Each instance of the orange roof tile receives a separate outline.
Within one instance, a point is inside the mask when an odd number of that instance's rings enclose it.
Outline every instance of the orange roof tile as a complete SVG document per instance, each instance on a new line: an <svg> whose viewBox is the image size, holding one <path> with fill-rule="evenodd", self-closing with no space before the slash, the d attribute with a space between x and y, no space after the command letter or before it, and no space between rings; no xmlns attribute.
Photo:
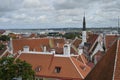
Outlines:
<svg viewBox="0 0 120 80"><path fill-rule="evenodd" d="M66 79L64 80L69 79L82 80L89 72L90 71L90 67L89 67L78 60L76 58L72 57L63 57L50 54L36 54L22 53L19 58L26 61L32 65L34 70L35 70L35 68L40 66L40 71L38 72L36 72L36 76L44 77L55 78ZM56 73L55 71L55 67L60 67L61 69L60 73Z"/></svg>
<svg viewBox="0 0 120 80"><path fill-rule="evenodd" d="M77 48L78 48L82 41L82 40L77 38L77 39L74 40L73 45Z"/></svg>
<svg viewBox="0 0 120 80"><path fill-rule="evenodd" d="M52 49L57 49L56 51L59 51L59 49L58 49L56 48L60 48L60 49L63 48L64 43L65 43L64 39L49 38L36 38L34 39L16 39L12 41L13 47L13 52L16 53L20 50L23 50L24 45L25 46L29 46L30 50L31 51L35 51L33 50L41 52L43 51L43 47L46 46L48 52L49 51Z"/></svg>
<svg viewBox="0 0 120 80"><path fill-rule="evenodd" d="M33 51L35 48L35 51L42 51L42 48L45 46L50 46L48 45L49 43L49 39L47 38L44 38L40 39L17 39L12 41L13 45L13 52L16 53L20 50L23 50L24 45L25 46L29 46L30 47L30 51Z"/></svg>

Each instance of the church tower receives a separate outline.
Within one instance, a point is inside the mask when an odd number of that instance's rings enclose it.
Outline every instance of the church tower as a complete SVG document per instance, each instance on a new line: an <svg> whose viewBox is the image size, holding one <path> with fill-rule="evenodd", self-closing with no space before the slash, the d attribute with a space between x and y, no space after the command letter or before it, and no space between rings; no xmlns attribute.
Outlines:
<svg viewBox="0 0 120 80"><path fill-rule="evenodd" d="M82 46L84 46L84 43L87 42L86 37L86 25L85 14L84 15L83 19L83 23L82 36Z"/></svg>

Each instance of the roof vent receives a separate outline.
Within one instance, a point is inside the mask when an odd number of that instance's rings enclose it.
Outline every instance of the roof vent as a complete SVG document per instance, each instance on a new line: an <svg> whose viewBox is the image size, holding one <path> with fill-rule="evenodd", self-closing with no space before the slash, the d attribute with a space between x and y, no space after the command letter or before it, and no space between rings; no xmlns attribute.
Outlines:
<svg viewBox="0 0 120 80"><path fill-rule="evenodd" d="M29 52L29 46L24 46L23 49L24 52Z"/></svg>

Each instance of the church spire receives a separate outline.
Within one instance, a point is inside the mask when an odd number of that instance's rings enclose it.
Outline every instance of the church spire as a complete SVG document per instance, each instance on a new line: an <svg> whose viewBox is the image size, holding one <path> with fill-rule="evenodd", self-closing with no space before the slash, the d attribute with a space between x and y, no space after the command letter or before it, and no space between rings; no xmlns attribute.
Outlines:
<svg viewBox="0 0 120 80"><path fill-rule="evenodd" d="M86 23L85 18L85 14L84 12L83 22L83 26L82 37L82 41L81 45L84 46L84 42L85 44L87 42L86 37L87 33L86 32Z"/></svg>
<svg viewBox="0 0 120 80"><path fill-rule="evenodd" d="M85 17L85 13L84 11L83 23L83 31L86 31L86 22Z"/></svg>

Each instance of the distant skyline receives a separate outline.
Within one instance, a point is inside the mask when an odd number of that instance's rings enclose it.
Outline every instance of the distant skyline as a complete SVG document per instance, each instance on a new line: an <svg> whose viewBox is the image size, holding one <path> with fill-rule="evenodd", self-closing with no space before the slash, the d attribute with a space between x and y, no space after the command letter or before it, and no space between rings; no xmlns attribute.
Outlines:
<svg viewBox="0 0 120 80"><path fill-rule="evenodd" d="M86 26L90 28L91 27L114 27L118 26L118 16L120 16L120 1L118 0L0 0L0 29L23 29L27 29L33 28L31 29L44 28L81 28L82 26L82 20L84 15L84 11L86 14L86 20L87 24Z"/></svg>

